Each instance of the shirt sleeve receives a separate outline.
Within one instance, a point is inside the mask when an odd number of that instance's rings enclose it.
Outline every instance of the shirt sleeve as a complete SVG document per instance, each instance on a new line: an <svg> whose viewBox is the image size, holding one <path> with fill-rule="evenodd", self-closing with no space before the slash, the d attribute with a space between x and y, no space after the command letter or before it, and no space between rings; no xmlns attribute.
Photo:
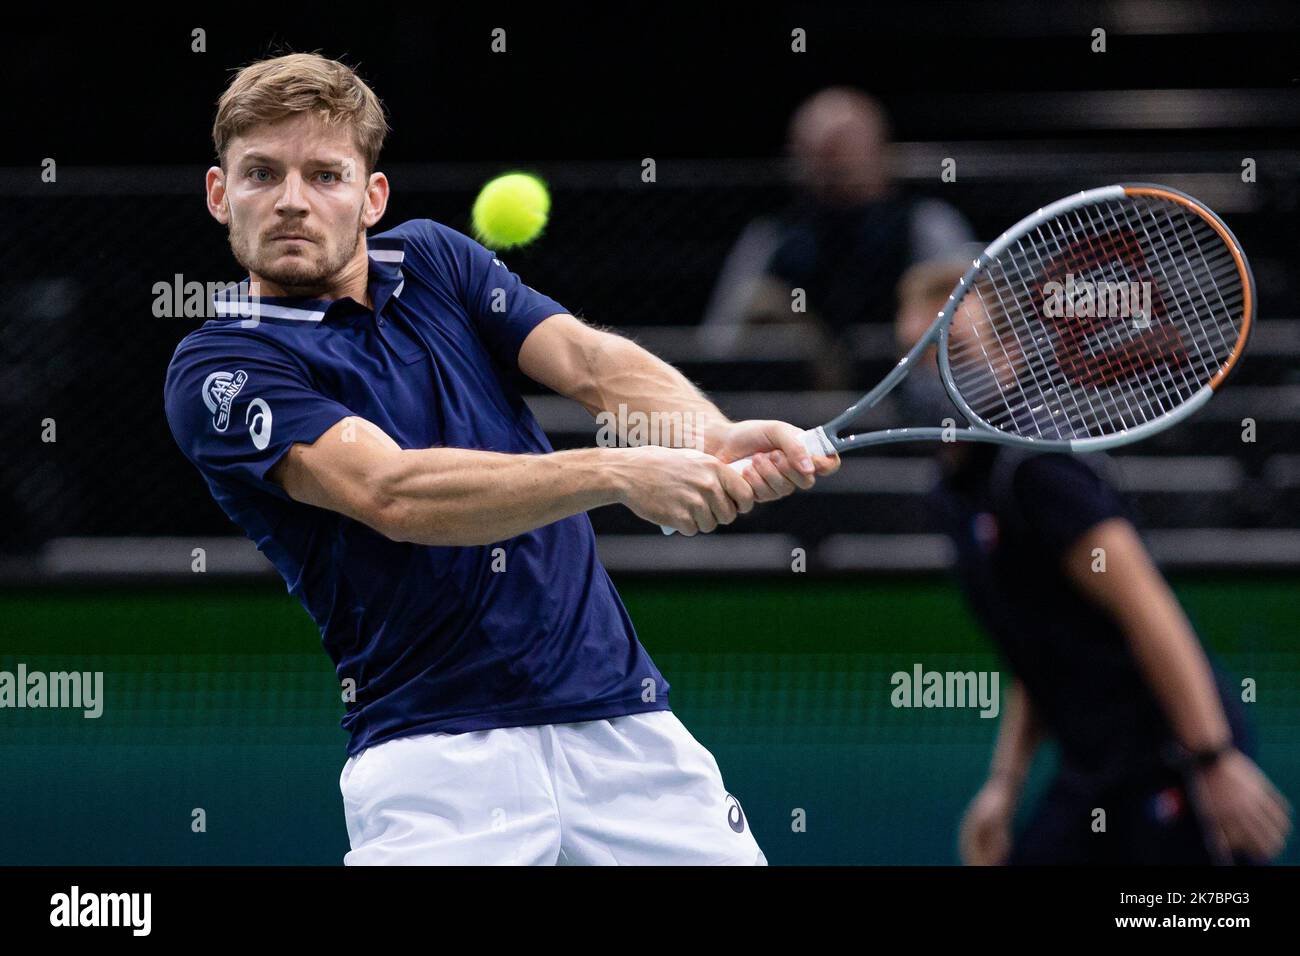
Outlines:
<svg viewBox="0 0 1300 956"><path fill-rule="evenodd" d="M294 443L311 444L340 420L352 414L347 407L316 390L300 363L289 353L272 344L250 336L213 334L195 342L182 342L169 366L164 389L165 410L169 427L182 452L206 478L265 491L287 500L289 496L266 474Z"/></svg>
<svg viewBox="0 0 1300 956"><path fill-rule="evenodd" d="M1103 521L1116 517L1130 518L1129 510L1120 494L1093 469L1072 455L1054 454L1034 455L1018 465L1012 481L1015 503L1031 532L1049 552L1060 557L1087 531Z"/></svg>
<svg viewBox="0 0 1300 956"><path fill-rule="evenodd" d="M507 368L518 369L518 354L523 342L535 327L550 316L570 312L562 304L527 285L492 251L470 237L431 220L427 220L434 242L446 248L453 259L452 270L458 285L457 292L465 308L491 353Z"/></svg>

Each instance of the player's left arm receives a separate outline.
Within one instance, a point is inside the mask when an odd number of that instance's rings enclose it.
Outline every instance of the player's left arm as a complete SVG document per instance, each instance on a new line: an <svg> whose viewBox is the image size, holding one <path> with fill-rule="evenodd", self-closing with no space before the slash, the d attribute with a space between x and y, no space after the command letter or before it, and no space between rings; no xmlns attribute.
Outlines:
<svg viewBox="0 0 1300 956"><path fill-rule="evenodd" d="M650 427L650 435L667 444L691 444L726 462L751 456L753 464L743 473L760 501L788 495L797 488L810 488L816 476L833 473L839 466L839 456L811 456L803 446L800 429L785 422L770 420L732 421L678 370L627 338L593 327L568 314L556 314L539 323L528 335L519 350L518 366L528 377L582 404L594 415L605 412L615 416L636 413L659 425Z"/></svg>

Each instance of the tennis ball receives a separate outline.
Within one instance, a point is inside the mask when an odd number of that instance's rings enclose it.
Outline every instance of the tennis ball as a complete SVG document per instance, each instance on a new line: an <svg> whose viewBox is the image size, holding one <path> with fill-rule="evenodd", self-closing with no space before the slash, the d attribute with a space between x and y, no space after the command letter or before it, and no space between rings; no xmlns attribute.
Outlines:
<svg viewBox="0 0 1300 956"><path fill-rule="evenodd" d="M505 249L529 243L539 235L546 223L550 206L550 197L545 184L537 177L524 173L509 173L491 180L482 188L472 208L472 223L476 238L493 249Z"/></svg>

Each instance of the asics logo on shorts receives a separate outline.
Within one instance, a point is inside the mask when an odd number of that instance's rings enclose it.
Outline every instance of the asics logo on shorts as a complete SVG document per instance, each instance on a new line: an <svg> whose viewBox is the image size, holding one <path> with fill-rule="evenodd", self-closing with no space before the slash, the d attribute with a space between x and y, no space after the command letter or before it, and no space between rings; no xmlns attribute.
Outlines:
<svg viewBox="0 0 1300 956"><path fill-rule="evenodd" d="M745 817L738 800L728 792L727 797L728 812L727 813L729 825L734 832L739 833L744 832L745 826Z"/></svg>

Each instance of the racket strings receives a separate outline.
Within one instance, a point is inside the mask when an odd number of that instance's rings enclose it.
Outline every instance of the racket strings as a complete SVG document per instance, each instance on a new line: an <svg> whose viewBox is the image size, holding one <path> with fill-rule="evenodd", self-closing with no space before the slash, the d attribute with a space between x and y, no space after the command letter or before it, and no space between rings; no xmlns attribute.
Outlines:
<svg viewBox="0 0 1300 956"><path fill-rule="evenodd" d="M1146 239L1160 253L1153 259L1159 273L1152 285L1165 290L1161 300L1164 311L1174 321L1160 325L1163 330L1179 330L1177 358L1187 360L1167 363L1169 370L1181 377L1182 397L1199 390L1218 370L1230 354L1236 339L1242 306L1240 277L1231 252L1206 221L1172 204L1164 203L1154 217L1161 227L1153 231L1145 221L1139 221ZM1236 281L1238 296L1233 306L1228 303L1219 282L1220 272ZM1205 256L1198 232L1214 242L1221 254L1214 264ZM1191 228L1183 229L1170 217L1171 208L1177 210ZM1227 317L1227 321L1213 321L1214 317ZM1231 329L1231 339L1225 333L1225 326ZM1164 384L1176 384L1172 378Z"/></svg>
<svg viewBox="0 0 1300 956"><path fill-rule="evenodd" d="M1171 261L1196 267L1196 258L1192 256L1183 241L1183 237L1177 229L1166 229L1159 231L1154 237L1144 223L1143 228L1148 240L1154 245L1160 244L1164 253L1157 261L1166 285L1175 292L1175 303L1181 297L1199 298L1206 310L1213 308L1207 300L1204 288L1190 289L1181 273L1176 271L1172 277L1166 264ZM1207 277L1219 300L1219 307L1225 307L1214 279L1214 273L1196 243L1202 271L1198 273ZM1231 350L1231 344L1224 339L1221 325L1217 323L1202 324L1198 322L1193 326L1216 330L1219 334L1220 344L1226 348L1225 357ZM1196 348L1204 367L1209 360L1199 338L1193 337L1190 343ZM1235 272L1235 266L1230 251L1219 242L1223 260ZM1212 231L1211 227L1197 216L1197 224L1208 231ZM1175 251L1170 245L1170 238L1179 245ZM1195 241L1195 232L1191 231L1191 238ZM1112 217L1112 221L1118 229L1119 225Z"/></svg>
<svg viewBox="0 0 1300 956"><path fill-rule="evenodd" d="M1087 391L1059 390L1052 381L1051 370L1047 363L1039 361L1030 363L1031 375L1040 392L1041 402L1037 409L1048 409L1049 415L1018 416L1022 424L1027 421L1038 437L1065 439L1071 438L1071 432L1063 427L1067 418L1077 421L1087 416L1097 421L1104 416ZM1022 239L1016 247L1020 255L1009 260L1016 268L1015 274L1007 279L1020 283L1025 297L1031 304L1044 293L1026 273L1026 265L1033 257L1031 247ZM1058 224L1056 229L1038 230L1037 238L1041 247L1050 250L1057 259L1068 250L1069 238ZM1107 426L1116 427L1116 417L1113 413L1105 417ZM1017 354L1034 358L1038 357L1021 346ZM1091 259L1100 260L1096 246L1089 250ZM1066 371L1075 364L1066 351ZM1060 400L1059 407L1047 398L1049 393ZM1014 424L1017 420L1013 409L1009 420ZM1040 266L1043 256L1039 255L1034 270ZM1118 427L1125 427L1121 419Z"/></svg>
<svg viewBox="0 0 1300 956"><path fill-rule="evenodd" d="M1209 221L1181 204L1161 198L1139 196L1094 203L1056 216L1019 238L981 268L958 307L948 335L948 358L954 386L976 415L995 428L1028 437L1061 440L1101 436L1134 428L1169 413L1204 388L1230 358L1244 321L1245 289L1237 257Z"/></svg>

